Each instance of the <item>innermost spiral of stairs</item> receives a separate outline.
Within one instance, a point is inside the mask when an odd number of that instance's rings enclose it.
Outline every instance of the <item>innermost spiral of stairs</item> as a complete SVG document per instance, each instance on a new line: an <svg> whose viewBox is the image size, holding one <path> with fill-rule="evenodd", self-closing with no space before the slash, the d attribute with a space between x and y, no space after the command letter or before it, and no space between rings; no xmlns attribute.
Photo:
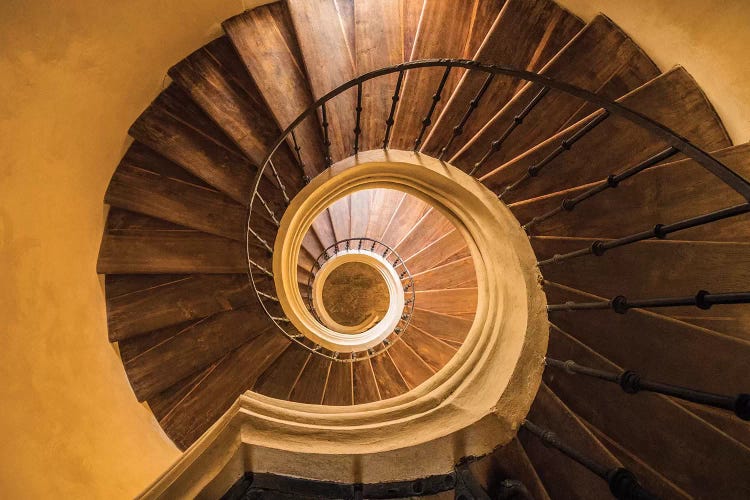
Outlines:
<svg viewBox="0 0 750 500"><path fill-rule="evenodd" d="M501 317L488 299L489 282L510 284L503 297L525 296L542 286L550 304L548 357L615 372L626 367L678 385L722 393L748 391L749 307L740 303L710 307L605 309L627 297L697 297L697 290L736 292L750 281L748 201L669 140L587 100L512 74L493 74L460 67L422 67L369 79L334 97L300 123L265 163L282 131L319 98L360 74L412 61L440 58L501 65L574 87L660 123L743 178L750 176L750 146L733 144L697 82L680 66L662 72L623 30L602 14L586 23L550 0L288 0L256 7L224 22L225 33L170 68L171 82L131 126L132 142L112 178L104 200L110 205L97 268L105 277L110 341L115 342L137 400L147 403L167 435L182 449L201 450L207 436L217 437L226 411L241 415L245 447L221 463L229 465L356 483L420 477L426 458L411 446L409 425L345 435L343 427L366 428L377 413L408 406L439 387L448 387L429 409L452 404L458 416L475 400L450 397L473 392L504 392L483 373L467 376L466 360L482 361L479 331ZM440 467L498 444L505 445L471 466L490 490L495 478L521 479L535 498L607 498L609 485L518 426L523 417L561 434L568 443L609 470L628 467L648 490L664 498L745 498L750 495L750 431L731 414L666 395L615 393L601 381L543 365L541 351L534 372L512 391L537 397L516 414L500 405L470 433L453 432L451 418L444 418L446 436L431 449ZM307 337L309 283L317 257L340 241L369 236L395 250L413 278L414 306L398 340L377 351L341 359ZM524 280L488 273L487 252L512 240L514 248L528 247L528 263L511 251ZM195 495L223 482L179 483L173 470L149 494L168 491ZM382 447L383 454L352 453L326 470L318 459L343 456L342 446ZM509 229L480 248L476 236L493 228L488 215ZM665 239L664 226L686 220L693 221ZM470 199L485 201L486 212L472 211ZM580 311L569 304L594 304Z"/></svg>

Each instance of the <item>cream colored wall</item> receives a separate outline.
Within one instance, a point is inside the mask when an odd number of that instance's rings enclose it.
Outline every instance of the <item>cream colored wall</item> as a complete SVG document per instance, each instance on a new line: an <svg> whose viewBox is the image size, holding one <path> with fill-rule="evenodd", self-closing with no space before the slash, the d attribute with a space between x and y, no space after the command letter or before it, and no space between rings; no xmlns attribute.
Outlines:
<svg viewBox="0 0 750 500"><path fill-rule="evenodd" d="M697 80L715 107L735 144L750 141L750 1L746 0L556 0L560 4L587 21L600 12L608 16L631 36L651 57L662 70L666 70L677 64L682 65Z"/></svg>
<svg viewBox="0 0 750 500"><path fill-rule="evenodd" d="M62 498L126 498L138 493L179 455L144 408L135 401L116 354L107 341L103 296L94 268L103 221L102 197L108 180L127 143L127 127L159 91L166 68L219 33L219 21L242 10L241 0L121 0L106 2L90 0L3 0L0 4L0 315L0 497L31 498L49 494ZM750 4L742 0L711 3L699 0L562 0L571 10L587 18L602 9L641 43L663 69L680 61L706 89L737 143L750 139L750 70L745 51L750 44Z"/></svg>

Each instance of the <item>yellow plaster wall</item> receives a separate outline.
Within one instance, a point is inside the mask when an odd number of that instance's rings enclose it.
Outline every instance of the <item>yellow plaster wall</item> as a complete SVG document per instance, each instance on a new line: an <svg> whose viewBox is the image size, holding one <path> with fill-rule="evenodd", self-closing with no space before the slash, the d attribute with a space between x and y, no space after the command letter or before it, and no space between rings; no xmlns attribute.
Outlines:
<svg viewBox="0 0 750 500"><path fill-rule="evenodd" d="M105 2L90 0L4 0L0 2L0 402L0 496L4 498L33 498L49 495L61 498L126 498L138 493L179 455L146 410L135 401L116 354L107 341L103 296L95 266L103 219L102 200L106 184L127 144L127 127L160 90L167 67L220 33L219 21L242 10L242 0L116 0ZM745 55L750 42L750 5L744 0L713 2L697 0L561 0L571 10L588 19L601 9L631 34L664 70L679 61L697 78L715 104L736 143L750 139L750 66ZM246 0L246 6L262 2Z"/></svg>

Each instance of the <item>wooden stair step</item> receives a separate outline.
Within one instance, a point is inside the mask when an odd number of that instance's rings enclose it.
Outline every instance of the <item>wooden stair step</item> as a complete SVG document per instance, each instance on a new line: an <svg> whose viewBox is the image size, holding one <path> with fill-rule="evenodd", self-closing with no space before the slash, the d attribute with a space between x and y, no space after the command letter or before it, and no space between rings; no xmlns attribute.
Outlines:
<svg viewBox="0 0 750 500"><path fill-rule="evenodd" d="M629 298L646 298L692 296L700 290L708 290L716 293L746 290L750 274L750 243L735 243L672 241L659 240L638 242L599 257L589 256L573 259L563 263L544 266L544 276L549 280L609 299L622 294ZM692 318L701 321L699 326L706 326L701 320L719 318L712 329L748 341L750 337L746 327L750 318L750 312L745 304L716 305L707 311L693 306L660 308L653 310L660 314L690 322ZM534 238L532 243L539 256L550 256L591 245L592 239Z"/></svg>
<svg viewBox="0 0 750 500"><path fill-rule="evenodd" d="M434 370L410 347L405 342L397 341L389 348L388 352L402 377L408 388L412 389L420 385L434 374Z"/></svg>
<svg viewBox="0 0 750 500"><path fill-rule="evenodd" d="M309 357L300 374L290 394L289 400L296 402L311 404L322 404L323 397L332 361L319 355L313 353Z"/></svg>
<svg viewBox="0 0 750 500"><path fill-rule="evenodd" d="M585 201L572 212L565 211L533 227L533 234L602 238L613 238L643 231L657 223L671 223L743 203L745 199L693 160L685 159L649 169L621 183L617 189L611 189ZM732 241L750 241L749 216L746 214L678 232L671 237L685 240ZM581 187L512 205L512 210L521 223L526 223L533 218L560 206L564 199L575 197L587 188ZM750 176L750 144L744 144L712 152L715 158L742 176ZM612 214L623 214L616 217Z"/></svg>
<svg viewBox="0 0 750 500"><path fill-rule="evenodd" d="M614 79L626 79L625 87L629 91L656 77L659 73L658 69L629 37L605 16L598 15L590 22L556 55L540 70L541 74L596 93L604 98L615 99L622 95L622 85L616 85L610 89L606 84ZM553 135L568 122L584 103L580 100L558 91L551 90L529 113L502 147L478 173L483 174L509 161ZM469 143L451 158L451 163L464 169L471 169L486 153L491 142L499 138L517 115L521 112L541 89L540 84L528 83L495 115Z"/></svg>
<svg viewBox="0 0 750 500"><path fill-rule="evenodd" d="M107 301L121 297L125 295L168 284L187 279L191 275L177 274L132 275L117 275L111 274L105 276L105 293Z"/></svg>
<svg viewBox="0 0 750 500"><path fill-rule="evenodd" d="M258 336L230 353L220 360L213 369L191 387L190 391L173 406L159 421L164 430L177 446L184 450L206 431L235 401L240 394L252 387L258 378L288 346L289 340L274 331ZM148 401L151 406L163 398L165 393L161 393Z"/></svg>
<svg viewBox="0 0 750 500"><path fill-rule="evenodd" d="M369 218L365 236L378 240L385 241L383 236L394 214L398 208L404 197L404 193L394 190L393 189L372 189L371 201L369 211Z"/></svg>
<svg viewBox="0 0 750 500"><path fill-rule="evenodd" d="M354 404L362 404L381 400L372 366L369 359L364 360L356 361L352 363L353 383L353 390Z"/></svg>
<svg viewBox="0 0 750 500"><path fill-rule="evenodd" d="M337 200L328 207L328 211L336 241L341 241L350 237L351 231L351 220L350 197L346 196Z"/></svg>
<svg viewBox="0 0 750 500"><path fill-rule="evenodd" d="M554 498L606 498L611 495L607 483L595 474L555 449L545 446L539 438L522 428L518 435L519 439L550 495ZM542 384L529 413L528 420L541 427L551 430L557 434L560 440L588 458L609 469L623 466L582 422L546 385Z"/></svg>
<svg viewBox="0 0 750 500"><path fill-rule="evenodd" d="M308 76L311 90L314 98L319 98L340 85L354 78L355 74L354 59L352 55L352 44L345 28L352 25L346 21L347 11L338 9L338 4L333 0L288 0L287 2ZM349 156L353 153L353 141L355 122L356 90L350 89L327 103L328 135L331 145L331 155L334 162Z"/></svg>
<svg viewBox="0 0 750 500"><path fill-rule="evenodd" d="M241 273L247 271L246 245L239 242L193 230L178 227L166 229L119 229L110 225L110 221L116 218L120 213L111 210L101 244L97 266L97 272L101 274L156 274L163 273L188 274L192 273L225 274ZM266 252L259 250L251 256L268 270L271 263ZM145 224L160 223L158 219L141 216L139 220L146 220Z"/></svg>
<svg viewBox="0 0 750 500"><path fill-rule="evenodd" d="M391 216L387 226L382 235L381 241L393 248L397 246L409 232L411 232L418 223L427 213L430 209L429 205L417 197L406 194L404 194ZM401 255L402 258L407 259L407 256Z"/></svg>
<svg viewBox="0 0 750 500"><path fill-rule="evenodd" d="M473 323L471 319L437 312L415 307L411 322L412 325L443 341L462 343L469 331ZM417 306L422 305L417 302Z"/></svg>
<svg viewBox="0 0 750 500"><path fill-rule="evenodd" d="M250 303L253 293L246 274L204 275L195 274L186 276L182 279L115 297L107 297L107 310L110 341L115 341L186 321L206 317L218 312L229 310L244 306Z"/></svg>
<svg viewBox="0 0 750 500"><path fill-rule="evenodd" d="M253 305L234 310L221 312L190 325L169 338L124 363L125 369L136 396L141 401L145 400L216 361L228 352L258 336L272 330L274 326L262 309Z"/></svg>
<svg viewBox="0 0 750 500"><path fill-rule="evenodd" d="M409 390L404 378L391 357L386 350L386 352L375 356L371 358L371 363L381 399L387 399L395 397L404 393Z"/></svg>
<svg viewBox="0 0 750 500"><path fill-rule="evenodd" d="M435 290L416 290L415 304L423 309L440 313L449 314L453 314L472 313L476 311L477 303L477 288L453 288L455 289Z"/></svg>
<svg viewBox="0 0 750 500"><path fill-rule="evenodd" d="M583 28L585 23L551 0L507 0L474 58L484 64L502 64L509 67L537 71L559 52L570 39ZM421 151L437 157L453 135L453 127L459 125L471 102L477 96L488 75L477 71L468 71L464 75L431 131ZM485 91L477 107L464 127L461 136L446 150L445 158L450 158L492 118L498 110L503 107L525 82L516 78L496 75Z"/></svg>
<svg viewBox="0 0 750 500"><path fill-rule="evenodd" d="M469 256L432 269L413 276L416 290L430 290L473 287L477 287L477 278L474 266L473 258Z"/></svg>
<svg viewBox="0 0 750 500"><path fill-rule="evenodd" d="M452 358L456 351L456 349L448 344L437 339L421 330L413 325L410 325L409 329L402 335L401 341L406 343L432 370L438 371Z"/></svg>
<svg viewBox="0 0 750 500"><path fill-rule="evenodd" d="M504 0L474 0L462 2L446 2L438 0L425 0L419 27L411 56L412 60L439 58L471 59L500 10ZM405 103L397 109L391 142L391 147L395 149L412 149L422 127L422 122L432 104L432 97L435 92L444 72L444 67L414 69L405 74L400 102ZM446 102L458 83L464 70L454 68L446 82L439 102L432 117L433 121L437 119Z"/></svg>
<svg viewBox="0 0 750 500"><path fill-rule="evenodd" d="M260 166L276 140L280 137L280 132L259 91L250 77L228 38L224 36L211 42L187 57L168 71L169 75L235 142L242 151L256 166ZM294 185L299 182L301 172L289 148L284 145L278 149L273 158L274 164L285 185ZM272 179L272 173L266 168L265 175Z"/></svg>
<svg viewBox="0 0 750 500"><path fill-rule="evenodd" d="M369 224L370 214L371 198L374 192L373 190L362 190L354 193L349 196L350 219L350 237L355 238L367 236L367 229Z"/></svg>
<svg viewBox="0 0 750 500"><path fill-rule="evenodd" d="M278 2L260 6L229 19L222 23L223 27L245 65L280 129L284 129L312 104L313 100L296 37L286 3ZM312 177L326 168L323 161L323 143L319 124L315 116L302 122L295 130L295 136L305 170L308 176ZM294 141L291 137L287 141Z"/></svg>
<svg viewBox="0 0 750 500"><path fill-rule="evenodd" d="M413 60L412 54L418 28L426 0L404 0L402 3L402 10L403 52L405 60Z"/></svg>
<svg viewBox="0 0 750 500"><path fill-rule="evenodd" d="M494 451L488 456L469 464L469 468L486 491L501 491L501 482L508 479L521 481L531 494L533 499L540 500L551 500L542 482L517 437L514 437L510 442Z"/></svg>
<svg viewBox="0 0 750 500"><path fill-rule="evenodd" d="M446 264L469 256L469 250L462 234L458 230L454 230L414 255L407 259L405 258L407 266L412 274L417 274L424 271L427 271L437 266Z"/></svg>
<svg viewBox="0 0 750 500"><path fill-rule="evenodd" d="M417 224L413 226L397 245L395 249L403 259L407 259L432 243L438 240L453 230L455 230L455 226L439 211L435 209L429 209L425 216L421 218Z"/></svg>
<svg viewBox="0 0 750 500"><path fill-rule="evenodd" d="M594 311L554 311L549 314L551 322L613 362L637 371L647 378L715 393L742 393L750 384L750 378L745 361L750 353L750 340L741 340L646 310L632 310L625 314L617 314L610 310ZM545 290L549 303L578 302L591 302L605 300L600 296L545 281ZM706 364L705 359L707 352L711 357L711 362Z"/></svg>
<svg viewBox="0 0 750 500"><path fill-rule="evenodd" d="M545 383L577 414L616 442L621 443L656 470L690 495L707 498L736 498L750 494L750 477L744 473L750 466L750 450L726 434L699 418L675 401L661 395L646 393L630 395L611 384L588 377L569 375L558 370L546 369L544 376ZM552 326L548 352L550 357L563 360L571 359L583 365L611 371L618 371L622 369L560 330Z"/></svg>
<svg viewBox="0 0 750 500"><path fill-rule="evenodd" d="M348 406L354 404L352 369L352 364L347 362L333 362L329 373L322 404L334 406Z"/></svg>
<svg viewBox="0 0 750 500"><path fill-rule="evenodd" d="M573 145L570 151L562 154L547 164L537 177L530 179L505 195L502 200L511 203L601 180L612 174L633 166L666 149L668 144L647 131L623 118L612 115ZM704 150L715 150L731 146L731 141L715 111L694 79L681 67L676 67L617 100L622 104L655 120ZM561 131L528 152L484 176L481 181L495 193L524 175L530 166L538 164L567 138L572 136L597 116L598 112Z"/></svg>

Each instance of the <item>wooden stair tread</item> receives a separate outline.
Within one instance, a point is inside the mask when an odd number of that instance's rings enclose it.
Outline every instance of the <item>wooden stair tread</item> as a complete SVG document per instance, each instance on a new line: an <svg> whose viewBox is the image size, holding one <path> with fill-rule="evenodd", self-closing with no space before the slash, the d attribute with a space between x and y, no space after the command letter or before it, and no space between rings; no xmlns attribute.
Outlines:
<svg viewBox="0 0 750 500"><path fill-rule="evenodd" d="M416 274L453 261L469 256L469 251L465 240L458 230L454 230L428 246L409 258L405 258L407 266L412 274Z"/></svg>
<svg viewBox="0 0 750 500"><path fill-rule="evenodd" d="M540 73L599 94L603 97L614 99L621 97L621 93L612 95L605 84L623 72L631 76L628 87L631 90L656 77L659 73L658 69L628 36L603 15L598 15L590 22L554 57L541 69ZM556 133L580 108L583 101L551 89L541 102L530 112L516 129L511 137L478 174L481 174L507 162ZM451 163L465 169L471 168L485 153L491 141L496 140L541 89L538 84L528 83L482 129L464 148L451 158Z"/></svg>
<svg viewBox="0 0 750 500"><path fill-rule="evenodd" d="M308 359L303 368L290 394L289 399L296 402L311 404L321 404L332 362L328 359L318 355L312 354Z"/></svg>
<svg viewBox="0 0 750 500"><path fill-rule="evenodd" d="M430 209L429 205L417 197L406 194L404 194L392 214L382 235L381 241L386 244L394 248L413 230L415 226L426 214ZM407 259L407 256L401 255L402 258Z"/></svg>
<svg viewBox="0 0 750 500"><path fill-rule="evenodd" d="M613 114L572 146L570 151L562 154L547 164L538 176L506 194L502 200L510 203L604 179L609 175L633 166L668 147L666 142L656 138L649 132ZM677 67L650 81L618 100L622 104L655 120L705 150L715 150L731 146L731 142L713 108L693 78L681 67ZM553 136L528 152L484 176L481 180L491 189L497 192L523 175L529 167L541 161L564 140L582 128L597 115L591 115Z"/></svg>
<svg viewBox="0 0 750 500"><path fill-rule="evenodd" d="M354 404L353 388L352 367L351 363L339 362L333 362L329 373L322 404L334 406L346 406Z"/></svg>
<svg viewBox="0 0 750 500"><path fill-rule="evenodd" d="M431 336L413 325L411 325L407 331L403 334L401 341L406 343L432 370L437 371L441 369L452 357L457 352L455 348Z"/></svg>
<svg viewBox="0 0 750 500"><path fill-rule="evenodd" d="M372 193L371 201L369 211L369 218L365 236L378 240L385 241L383 236L395 212L404 196L404 194L398 191L389 189L374 189Z"/></svg>
<svg viewBox="0 0 750 500"><path fill-rule="evenodd" d="M395 364L388 352L384 353L371 358L371 363L381 399L388 399L404 393L409 390L404 378Z"/></svg>
<svg viewBox="0 0 750 500"><path fill-rule="evenodd" d="M333 229L335 241L341 241L350 237L351 231L351 220L350 197L347 196L337 200L328 207L328 211Z"/></svg>
<svg viewBox="0 0 750 500"><path fill-rule="evenodd" d="M462 343L474 322L470 319L458 316L441 313L420 308L417 302L411 321L412 325L429 334L441 340L448 342L455 342Z"/></svg>
<svg viewBox="0 0 750 500"><path fill-rule="evenodd" d="M429 270L413 276L416 290L430 290L473 287L477 287L477 278L474 266L473 258L469 256L440 266L435 267Z"/></svg>
<svg viewBox="0 0 750 500"><path fill-rule="evenodd" d="M373 194L373 190L362 190L354 193L349 196L350 219L350 237L355 238L367 236L367 230L369 225L371 200Z"/></svg>
<svg viewBox="0 0 750 500"><path fill-rule="evenodd" d="M411 348L405 342L397 341L389 348L388 352L402 377L408 388L412 389L420 385L434 374L434 370Z"/></svg>
<svg viewBox="0 0 750 500"><path fill-rule="evenodd" d="M453 314L472 313L476 311L477 301L477 288L453 288L455 289L433 290L417 290L416 293L415 303L421 308L427 310L447 314Z"/></svg>
<svg viewBox="0 0 750 500"><path fill-rule="evenodd" d="M362 404L381 400L377 384L371 363L369 359L358 361L352 363L353 383L353 390L354 404Z"/></svg>
<svg viewBox="0 0 750 500"><path fill-rule="evenodd" d="M254 391L267 396L279 399L287 399L289 396L302 369L306 363L310 355L308 351L292 341L285 350L263 374L257 380L252 389Z"/></svg>
<svg viewBox="0 0 750 500"><path fill-rule="evenodd" d="M484 64L501 64L511 67L537 71L552 57L559 52L568 41L583 28L584 23L551 0L508 0L486 36L474 59ZM470 101L475 98L482 87L487 75L480 72L470 71L465 73L433 128L421 151L432 156L438 156L453 134L453 127L457 126L468 109ZM515 93L524 82L517 79L497 75L485 91L479 104L464 127L460 140L454 142L446 152L446 158L452 157L465 142L476 134Z"/></svg>
<svg viewBox="0 0 750 500"><path fill-rule="evenodd" d="M435 209L430 209L419 221L403 238L397 245L395 249L403 259L407 259L422 249L444 236L456 227L439 211Z"/></svg>

